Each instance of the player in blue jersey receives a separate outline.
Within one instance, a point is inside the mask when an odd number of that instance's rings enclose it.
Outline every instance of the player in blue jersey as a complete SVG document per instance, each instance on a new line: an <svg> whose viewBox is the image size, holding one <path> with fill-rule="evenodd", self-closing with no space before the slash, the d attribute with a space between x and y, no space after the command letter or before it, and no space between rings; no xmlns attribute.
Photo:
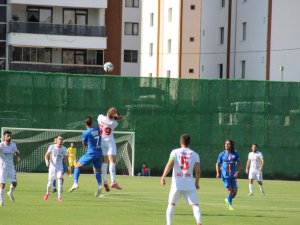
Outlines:
<svg viewBox="0 0 300 225"><path fill-rule="evenodd" d="M241 164L239 154L237 150L235 149L233 140L227 139L224 145L225 149L219 154L216 165L216 177L219 178L220 176L219 171L221 166L221 177L223 181L224 185L227 190L227 194L225 200L226 205L229 210L234 210L232 203L233 197L234 199L237 194L238 187L237 184L237 180L239 173L241 169Z"/></svg>
<svg viewBox="0 0 300 225"><path fill-rule="evenodd" d="M102 180L100 171L101 167L102 150L101 149L101 136L100 131L98 126L93 126L92 122L92 118L88 115L84 121L84 122L87 128L82 134L82 142L85 147L86 145L88 149L87 151L78 161L75 167L74 172L74 183L72 187L70 188L69 192L73 192L75 190L79 188L78 181L80 173L80 168L90 163L92 163L95 176L98 184L98 188L95 194L96 198L100 195L102 187Z"/></svg>

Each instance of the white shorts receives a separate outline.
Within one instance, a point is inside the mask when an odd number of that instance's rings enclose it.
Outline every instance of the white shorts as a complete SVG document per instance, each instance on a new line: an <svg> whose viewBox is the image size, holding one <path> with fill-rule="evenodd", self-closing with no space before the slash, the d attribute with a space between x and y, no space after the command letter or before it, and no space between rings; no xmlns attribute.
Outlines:
<svg viewBox="0 0 300 225"><path fill-rule="evenodd" d="M15 168L13 167L4 167L0 168L0 183L6 183L6 181L15 182L17 182L16 173Z"/></svg>
<svg viewBox="0 0 300 225"><path fill-rule="evenodd" d="M257 180L258 181L262 181L263 177L262 179L262 171L258 170L251 170L250 168L249 173L249 179Z"/></svg>
<svg viewBox="0 0 300 225"><path fill-rule="evenodd" d="M57 168L51 167L50 166L48 176L48 180L51 181L55 180L56 178L61 179L59 178L63 178L64 173L63 168L55 169Z"/></svg>
<svg viewBox="0 0 300 225"><path fill-rule="evenodd" d="M115 141L106 141L102 139L101 143L102 155L117 155L117 150L116 146Z"/></svg>
<svg viewBox="0 0 300 225"><path fill-rule="evenodd" d="M182 195L183 195L187 203L191 205L195 205L199 204L198 198L196 190L180 190L172 189L172 187L169 194L169 198L168 203L171 204L176 204L179 200L181 196Z"/></svg>

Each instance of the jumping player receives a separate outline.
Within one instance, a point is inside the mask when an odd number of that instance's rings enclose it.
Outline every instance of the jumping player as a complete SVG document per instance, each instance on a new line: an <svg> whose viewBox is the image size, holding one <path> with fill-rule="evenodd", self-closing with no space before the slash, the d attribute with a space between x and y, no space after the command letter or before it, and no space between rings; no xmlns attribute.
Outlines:
<svg viewBox="0 0 300 225"><path fill-rule="evenodd" d="M64 171L63 160L67 161L68 160L66 148L62 145L63 143L63 138L62 136L58 136L56 140L58 142L57 143L50 146L49 147L45 155L45 162L47 167L49 167L48 179L47 190L45 195L44 196L44 200L48 200L49 196L49 192L50 188L53 183L53 182L57 177L58 183L58 201L62 202L63 201L62 197L63 187L63 179Z"/></svg>
<svg viewBox="0 0 300 225"><path fill-rule="evenodd" d="M168 206L166 212L166 217L167 225L171 225L174 213L174 209L175 205L179 200L182 194L188 203L193 207L193 213L197 223L197 225L201 225L201 212L197 195L196 189L199 189L199 181L201 173L200 166L200 158L198 154L189 148L190 142L190 137L187 133L180 136L180 142L181 148L176 149L171 152L169 160L165 168L162 176L160 181L162 185L166 184L165 178L172 168L173 168L171 187L169 195ZM194 183L193 176L193 172L195 168L195 176L196 178Z"/></svg>
<svg viewBox="0 0 300 225"><path fill-rule="evenodd" d="M16 157L19 162L20 158L19 152L15 143L11 141L12 135L13 134L9 131L5 131L4 134L4 139L5 140L0 143L0 206L4 206L4 192L6 180L10 181L11 183L9 192L7 193L10 198L10 199L13 203L15 200L13 193L17 185L17 181L15 168L13 160L14 155Z"/></svg>
<svg viewBox="0 0 300 225"><path fill-rule="evenodd" d="M227 194L225 200L226 205L229 210L234 210L232 203L233 197L234 199L237 194L237 192L238 188L236 179L238 178L239 173L241 169L241 164L239 154L237 150L235 149L233 140L227 139L224 145L225 149L219 154L216 165L216 178L220 177L219 173L220 167L221 165L221 177L223 181L224 185L227 190Z"/></svg>
<svg viewBox="0 0 300 225"><path fill-rule="evenodd" d="M84 121L85 124L87 129L82 133L82 141L83 145L88 147L88 149L86 153L79 159L75 167L74 172L74 182L73 186L69 189L69 192L73 192L75 190L79 188L78 182L80 174L80 168L92 162L93 166L94 173L98 184L98 187L96 192L95 195L97 197L100 195L102 187L102 182L100 170L101 168L101 159L102 155L101 144L101 138L100 131L98 126L93 127L92 118L88 115Z"/></svg>
<svg viewBox="0 0 300 225"><path fill-rule="evenodd" d="M264 158L262 153L258 151L258 145L256 144L252 144L252 151L249 153L246 168L246 174L249 174L249 192L248 196L252 196L253 194L253 181L256 179L258 183L260 190L260 192L264 195L265 193L263 189L262 179L262 173L264 165ZM250 171L249 169L250 167Z"/></svg>
<svg viewBox="0 0 300 225"><path fill-rule="evenodd" d="M118 184L116 181L116 172L115 167L117 151L115 140L113 134L114 130L118 125L117 119L118 120L122 118L122 117L116 108L110 108L107 112L106 116L102 115L98 115L98 123L102 137L102 141L101 146L103 153L103 161L101 171L102 169L102 174L104 182L103 181L104 185L106 191L110 191L107 181L107 173L108 161L109 163L109 170L111 178L111 187L114 188L118 189L122 189Z"/></svg>

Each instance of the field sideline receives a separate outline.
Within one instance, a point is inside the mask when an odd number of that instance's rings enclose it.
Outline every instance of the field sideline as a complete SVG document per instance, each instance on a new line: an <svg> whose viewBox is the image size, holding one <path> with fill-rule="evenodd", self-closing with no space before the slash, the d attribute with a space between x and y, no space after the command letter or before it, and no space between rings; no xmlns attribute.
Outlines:
<svg viewBox="0 0 300 225"><path fill-rule="evenodd" d="M167 187L162 187L159 182L160 177L135 177L119 176L118 180L124 189L120 191L114 189L108 194L104 191L100 198L93 197L96 189L96 182L92 174L82 174L79 181L80 189L72 193L66 193L74 181L66 175L65 180L63 197L64 203L57 202L57 194L51 194L48 201L43 201L47 180L47 174L32 174L18 173L18 186L15 193L16 203L10 202L8 197L5 193L5 205L0 208L0 225L97 225L165 225L165 214L170 182L170 178L167 179ZM273 225L292 225L299 224L300 218L300 182L292 181L264 181L266 196L261 196L255 184L254 197L247 197L248 187L247 180L239 180L239 193L234 202L235 211L228 211L224 206L225 190L220 179L201 179L199 195L204 225ZM196 224L191 209L182 199L176 207L173 225L179 225ZM9 182L6 187L6 192L9 186Z"/></svg>

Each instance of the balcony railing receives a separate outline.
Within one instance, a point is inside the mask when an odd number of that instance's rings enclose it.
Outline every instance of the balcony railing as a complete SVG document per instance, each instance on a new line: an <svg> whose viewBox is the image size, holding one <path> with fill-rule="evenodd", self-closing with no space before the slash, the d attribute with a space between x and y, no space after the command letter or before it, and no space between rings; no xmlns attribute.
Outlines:
<svg viewBox="0 0 300 225"><path fill-rule="evenodd" d="M105 27L103 26L92 26L80 25L58 24L39 23L37 22L11 22L10 21L9 32L20 33L24 33L45 34L59 35L80 36L106 37L105 36Z"/></svg>
<svg viewBox="0 0 300 225"><path fill-rule="evenodd" d="M103 66L93 65L76 65L60 64L56 64L36 63L16 62L11 62L10 65L10 69L13 70L31 71L48 72L61 72L65 73L82 74L104 74Z"/></svg>

